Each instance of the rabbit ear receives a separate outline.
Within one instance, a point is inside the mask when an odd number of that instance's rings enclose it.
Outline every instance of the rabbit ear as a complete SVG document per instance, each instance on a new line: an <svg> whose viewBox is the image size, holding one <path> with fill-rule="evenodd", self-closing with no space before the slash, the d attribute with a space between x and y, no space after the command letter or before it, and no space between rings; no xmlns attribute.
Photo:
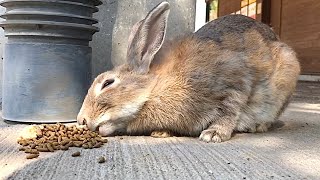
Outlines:
<svg viewBox="0 0 320 180"><path fill-rule="evenodd" d="M159 51L163 43L166 31L167 22L169 11L169 2L162 2L147 14L147 16L141 21L135 24L132 29L131 33L129 37L129 43L127 53L127 60L129 65L132 70L142 74L145 74L149 72L149 67L153 59L155 54Z"/></svg>

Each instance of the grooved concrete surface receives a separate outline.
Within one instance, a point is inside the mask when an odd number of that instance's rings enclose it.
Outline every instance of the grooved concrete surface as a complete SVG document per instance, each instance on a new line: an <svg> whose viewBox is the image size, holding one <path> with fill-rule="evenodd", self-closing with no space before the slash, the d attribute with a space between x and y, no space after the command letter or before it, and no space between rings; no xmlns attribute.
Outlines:
<svg viewBox="0 0 320 180"><path fill-rule="evenodd" d="M109 142L103 148L88 150L81 149L81 157L71 157L72 153L78 149L74 148L66 152L59 151L52 153L41 153L39 158L27 161L23 152L16 151L19 146L15 143L19 133L26 125L9 124L1 121L0 126L0 179L43 179L47 180L52 179L138 179L264 179L320 179L320 103L316 96L320 91L320 83L310 83L300 82L292 103L270 132L259 134L237 134L229 141L218 144L199 142L197 138L177 137L158 139L150 137L115 137L109 138ZM97 157L106 156L107 162L103 164L97 163Z"/></svg>

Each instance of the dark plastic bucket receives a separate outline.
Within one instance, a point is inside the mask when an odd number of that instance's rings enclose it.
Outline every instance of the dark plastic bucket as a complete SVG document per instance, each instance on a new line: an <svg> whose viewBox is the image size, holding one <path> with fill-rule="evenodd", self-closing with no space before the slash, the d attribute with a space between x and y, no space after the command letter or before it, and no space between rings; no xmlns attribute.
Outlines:
<svg viewBox="0 0 320 180"><path fill-rule="evenodd" d="M92 40L93 34L98 31L97 27L91 26L98 21L92 17L92 14L98 11L96 6L102 3L97 0L66 0L62 1L42 0L5 0L0 3L0 5L6 8L6 12L1 17L5 19L0 25L5 31L5 35L8 39L4 51L3 74L3 102L2 117L7 120L11 121L32 122L46 123L51 122L70 122L74 121L89 87L91 78L91 49L88 42Z"/></svg>

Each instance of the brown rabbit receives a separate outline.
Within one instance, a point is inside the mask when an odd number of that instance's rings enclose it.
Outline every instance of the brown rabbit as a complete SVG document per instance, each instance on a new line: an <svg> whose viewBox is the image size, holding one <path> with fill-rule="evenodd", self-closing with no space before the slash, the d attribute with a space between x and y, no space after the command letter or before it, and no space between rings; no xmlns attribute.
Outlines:
<svg viewBox="0 0 320 180"><path fill-rule="evenodd" d="M169 11L169 6L168 2L162 2L147 14L145 18L134 25L129 40L129 44L127 52L127 63L102 74L97 77L90 88L77 118L79 124L86 124L92 130L98 130L100 134L106 136L118 134L165 136L172 134L186 136L199 136L202 141L222 142L230 139L233 132L265 132L284 110L295 88L300 69L298 61L294 51L280 40L269 27L248 17L240 15L229 15L210 22L196 32L169 42L164 42Z"/></svg>

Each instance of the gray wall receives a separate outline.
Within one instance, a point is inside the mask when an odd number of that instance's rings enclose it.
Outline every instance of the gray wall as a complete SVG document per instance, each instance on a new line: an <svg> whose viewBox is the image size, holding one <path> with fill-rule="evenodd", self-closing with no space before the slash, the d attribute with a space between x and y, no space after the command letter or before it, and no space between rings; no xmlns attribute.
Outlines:
<svg viewBox="0 0 320 180"><path fill-rule="evenodd" d="M99 6L99 12L94 15L99 21L99 25L100 31L94 35L91 45L93 50L92 65L92 72L93 78L104 71L109 70L113 67L123 63L125 60L127 45L127 40L131 30L131 27L137 22L144 18L147 13L155 6L164 0L102 0L103 4ZM193 32L195 27L195 12L196 0L168 0L171 6L171 9L168 22L167 38L169 38L189 32Z"/></svg>

